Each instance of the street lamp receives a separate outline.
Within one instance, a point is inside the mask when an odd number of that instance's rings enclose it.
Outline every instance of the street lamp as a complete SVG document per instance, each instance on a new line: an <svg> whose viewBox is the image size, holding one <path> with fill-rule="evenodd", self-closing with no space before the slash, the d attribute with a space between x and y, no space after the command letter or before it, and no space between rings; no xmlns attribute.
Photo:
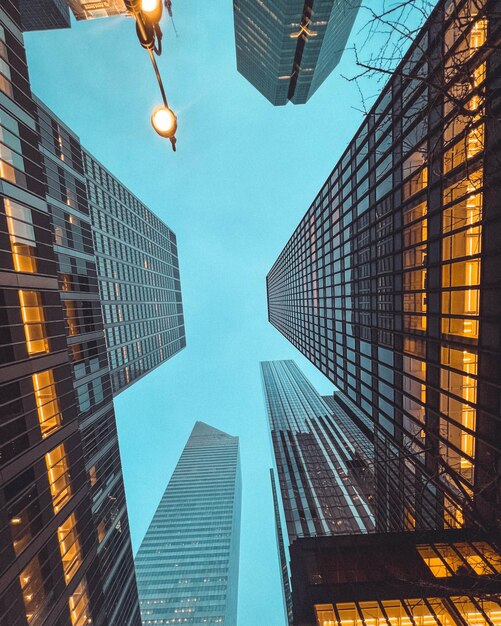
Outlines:
<svg viewBox="0 0 501 626"><path fill-rule="evenodd" d="M155 73L162 97L163 104L155 108L152 113L151 122L156 132L161 136L169 139L174 151L176 150L176 140L175 133L177 129L177 117L169 107L161 76L155 58L155 54L160 55L162 51L162 32L159 25L162 15L162 0L125 0L126 5L136 22L136 31L141 46L147 50Z"/></svg>

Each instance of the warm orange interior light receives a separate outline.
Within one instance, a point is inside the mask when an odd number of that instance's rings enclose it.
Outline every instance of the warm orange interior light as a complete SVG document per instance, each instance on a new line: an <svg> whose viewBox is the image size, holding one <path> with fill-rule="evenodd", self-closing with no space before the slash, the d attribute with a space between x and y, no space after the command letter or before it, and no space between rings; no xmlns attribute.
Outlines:
<svg viewBox="0 0 501 626"><path fill-rule="evenodd" d="M81 564L82 560L79 540L76 528L76 517L73 512L62 525L58 529L58 535L60 550L66 584L68 584Z"/></svg>
<svg viewBox="0 0 501 626"><path fill-rule="evenodd" d="M20 290L19 295L21 312L25 333L27 350L29 354L35 354L49 351L48 341L45 332L44 318L40 292Z"/></svg>
<svg viewBox="0 0 501 626"><path fill-rule="evenodd" d="M39 421L42 437L47 437L60 427L61 423L61 416L59 404L52 370L47 370L33 375L32 379Z"/></svg>
<svg viewBox="0 0 501 626"><path fill-rule="evenodd" d="M53 503L54 512L58 513L71 497L71 487L68 463L64 444L61 444L45 455L48 479Z"/></svg>

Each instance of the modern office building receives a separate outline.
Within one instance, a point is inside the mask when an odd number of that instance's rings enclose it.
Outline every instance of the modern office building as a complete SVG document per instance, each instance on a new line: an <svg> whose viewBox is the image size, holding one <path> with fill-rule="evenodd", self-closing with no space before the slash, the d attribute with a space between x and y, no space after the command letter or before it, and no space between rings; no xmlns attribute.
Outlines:
<svg viewBox="0 0 501 626"><path fill-rule="evenodd" d="M279 486L277 490L273 469L271 473L278 545L287 623L294 626L462 626L473 624L501 625L501 557L499 551L499 538L477 530L440 530L393 533L375 532L371 511L377 496L373 485L374 447L357 422L358 409L341 392L322 399L292 361L276 361L261 364ZM322 518L329 518L332 522L322 526ZM327 492L334 494L329 503Z"/></svg>
<svg viewBox="0 0 501 626"><path fill-rule="evenodd" d="M299 539L291 548L294 626L467 626L480 625L499 626L501 622L501 600L499 594L501 579L501 558L498 547L480 533L462 530L432 531L346 535Z"/></svg>
<svg viewBox="0 0 501 626"><path fill-rule="evenodd" d="M281 569L284 600L288 623L292 625L292 605L289 578L290 548L299 538L329 536L342 534L374 532L374 521L371 507L373 480L373 448L369 439L359 430L354 435L354 425L335 401L334 411L319 395L294 362L290 361L261 362L261 370L275 465L271 472L278 549Z"/></svg>
<svg viewBox="0 0 501 626"><path fill-rule="evenodd" d="M278 481L289 545L298 537L329 535L339 533L363 533L375 530L370 501L359 484L359 480L363 474L369 483L373 461L372 443L360 432L355 438L345 431L343 421L336 416L293 361L261 362L261 370Z"/></svg>
<svg viewBox="0 0 501 626"><path fill-rule="evenodd" d="M0 222L0 308L1 348L0 385L1 437L0 516L1 551L0 558L0 622L10 626L51 624L81 626L89 623L110 625L100 565L96 556L98 537L93 521L91 489L80 429L80 409L75 388L75 370L68 338L55 249L52 238L52 218L47 201L43 162L36 122L36 108L30 89L17 1L5 0L0 7L1 70L0 81L0 185L1 199Z"/></svg>
<svg viewBox="0 0 501 626"><path fill-rule="evenodd" d="M307 0L284 0L276 1L234 0L234 16L237 70L274 105L285 105L289 100L296 104L305 104L340 61L360 6L360 0Z"/></svg>
<svg viewBox="0 0 501 626"><path fill-rule="evenodd" d="M105 326L105 333L111 370L113 391L115 395L186 346L176 235L171 229L140 201L87 151L83 149L83 164L91 217L101 304Z"/></svg>
<svg viewBox="0 0 501 626"><path fill-rule="evenodd" d="M119 15L123 15L127 13L127 11L124 0L66 0L77 20L85 20L106 17L111 17Z"/></svg>
<svg viewBox="0 0 501 626"><path fill-rule="evenodd" d="M19 0L19 7L21 15L21 30L26 31L52 29L69 28L71 24L70 19L70 13L67 0Z"/></svg>
<svg viewBox="0 0 501 626"><path fill-rule="evenodd" d="M136 557L136 567L142 620L143 624L188 624L199 626L214 624L233 626L237 625L237 610L241 493L241 484L238 437L233 437L202 422L196 423L165 491Z"/></svg>
<svg viewBox="0 0 501 626"><path fill-rule="evenodd" d="M137 625L141 623L112 399L109 350L105 340L103 318L107 310L101 299L99 280L107 277L106 269L99 276L92 227L94 205L85 168L90 156L82 150L77 136L31 94L23 42L21 17L18 0L5 0L0 7L0 409L2 432L0 438L0 623L10 626L83 626L90 623L103 626ZM164 271L171 277L152 234L148 261L155 270L159 287ZM124 187L114 180L113 186L123 206L124 219L129 220L134 209ZM117 245L100 257L111 259L122 252ZM137 323L150 327L139 317L147 312L136 308ZM142 213L150 224L158 225L143 206ZM117 227L117 240L124 228Z"/></svg>
<svg viewBox="0 0 501 626"><path fill-rule="evenodd" d="M501 16L499 3L488 0L440 1L267 275L269 321L345 394L374 425L378 530L461 527L476 524L484 528L498 526L501 507L500 444L501 317L501 229L499 160L501 156L499 83L501 66Z"/></svg>
<svg viewBox="0 0 501 626"><path fill-rule="evenodd" d="M72 361L83 456L90 486L93 522L98 538L97 552L104 594L105 610L109 624L137 623L139 618L138 601L113 402L113 396L107 347L103 330L103 310L100 296L91 220L91 207L88 201L83 155L78 137L35 97L37 123L40 136L48 206L50 215L60 290L66 324L67 341Z"/></svg>

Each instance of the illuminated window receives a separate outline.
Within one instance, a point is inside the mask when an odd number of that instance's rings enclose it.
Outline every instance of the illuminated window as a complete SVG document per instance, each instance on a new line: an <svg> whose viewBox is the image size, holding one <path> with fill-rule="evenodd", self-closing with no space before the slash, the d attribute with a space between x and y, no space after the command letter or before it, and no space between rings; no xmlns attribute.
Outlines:
<svg viewBox="0 0 501 626"><path fill-rule="evenodd" d="M76 528L76 518L73 512L69 517L58 529L58 535L60 550L64 573L66 583L68 584L81 564L82 560L79 540Z"/></svg>
<svg viewBox="0 0 501 626"><path fill-rule="evenodd" d="M33 375L32 379L36 402L39 422L42 437L47 437L60 427L61 423L61 416L59 402L58 398L52 370L47 370Z"/></svg>
<svg viewBox="0 0 501 626"><path fill-rule="evenodd" d="M467 160L472 158L484 149L484 124L480 125L468 131L466 135L458 141L449 149L445 151L443 158L443 163L444 173L446 173L462 164Z"/></svg>
<svg viewBox="0 0 501 626"><path fill-rule="evenodd" d="M91 486L94 486L97 482L97 477L96 468L95 466L91 466L91 467L89 470L89 475Z"/></svg>
<svg viewBox="0 0 501 626"><path fill-rule="evenodd" d="M483 542L473 542L473 546L479 551L488 562L495 572L501 573L501 556L490 544Z"/></svg>
<svg viewBox="0 0 501 626"><path fill-rule="evenodd" d="M440 419L440 433L443 440L440 445L442 455L449 465L461 474L471 480L472 461L475 451L476 410L474 406L477 400L477 382L475 376L477 372L477 356L470 352L457 350L449 348L442 348L442 364L462 371L462 373L442 368L441 373L441 388L456 397L451 397L441 392L440 397L440 412L449 419Z"/></svg>
<svg viewBox="0 0 501 626"><path fill-rule="evenodd" d="M453 575L453 572L448 569L443 559L435 551L431 546L417 546L418 552L426 565L430 570L434 577L438 578L449 577Z"/></svg>
<svg viewBox="0 0 501 626"><path fill-rule="evenodd" d="M464 517L462 509L459 505L451 500L448 496L444 496L444 528L462 528L464 525Z"/></svg>
<svg viewBox="0 0 501 626"><path fill-rule="evenodd" d="M29 354L35 354L49 351L49 344L46 335L44 320L43 310L41 302L41 297L40 292L20 290L19 295L21 309L21 313L24 326L27 350Z"/></svg>
<svg viewBox="0 0 501 626"><path fill-rule="evenodd" d="M72 626L85 626L91 622L91 618L89 606L89 599L87 587L85 579L83 578L69 599L69 604Z"/></svg>
<svg viewBox="0 0 501 626"><path fill-rule="evenodd" d="M65 300L64 299L64 303L69 334L71 336L76 336L78 333L78 315L75 301Z"/></svg>
<svg viewBox="0 0 501 626"><path fill-rule="evenodd" d="M32 622L37 623L36 618L40 615L45 603L45 592L43 583L43 579L38 556L36 556L21 573L19 577L26 613L26 618L29 624Z"/></svg>
<svg viewBox="0 0 501 626"><path fill-rule="evenodd" d="M61 444L45 455L47 471L54 511L56 514L68 502L72 494L68 463L64 444Z"/></svg>
<svg viewBox="0 0 501 626"><path fill-rule="evenodd" d="M4 203L6 214L15 271L28 272L36 272L36 244L31 212L29 208L24 206L9 199L5 199Z"/></svg>
<svg viewBox="0 0 501 626"><path fill-rule="evenodd" d="M483 542L477 542L473 544L463 543L454 544L454 546L468 564L471 569L479 576L490 575L496 574L499 570L492 566L490 559L486 557L488 554L498 560L498 564L501 562L499 557L490 545Z"/></svg>

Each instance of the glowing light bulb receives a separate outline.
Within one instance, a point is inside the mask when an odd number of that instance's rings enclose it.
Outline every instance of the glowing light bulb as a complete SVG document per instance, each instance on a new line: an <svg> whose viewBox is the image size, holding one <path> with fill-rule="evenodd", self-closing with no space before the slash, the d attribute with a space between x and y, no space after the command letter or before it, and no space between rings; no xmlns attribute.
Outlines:
<svg viewBox="0 0 501 626"><path fill-rule="evenodd" d="M151 120L153 127L158 134L163 137L170 138L174 136L177 128L177 117L171 109L163 105L162 106L156 107L152 113Z"/></svg>

